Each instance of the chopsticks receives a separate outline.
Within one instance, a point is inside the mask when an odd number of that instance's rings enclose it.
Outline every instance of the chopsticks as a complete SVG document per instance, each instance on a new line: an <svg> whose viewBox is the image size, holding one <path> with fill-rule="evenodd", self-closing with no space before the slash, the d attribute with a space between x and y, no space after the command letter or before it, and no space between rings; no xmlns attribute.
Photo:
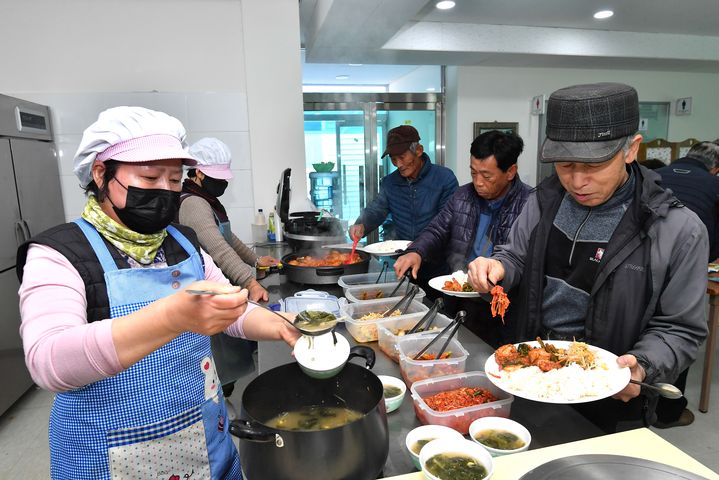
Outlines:
<svg viewBox="0 0 719 480"><path fill-rule="evenodd" d="M421 328L428 329L436 316L438 312L443 306L444 303L442 297L436 299L433 305L430 309L411 329L406 332L406 335L412 334L417 332ZM424 325L425 321L428 324Z"/></svg>
<svg viewBox="0 0 719 480"><path fill-rule="evenodd" d="M445 342L434 359L440 359L442 354L444 353L451 340L465 320L466 316L466 312L464 310L460 310L456 315L453 321L448 325L436 336L422 349L412 358L417 361L439 338L449 331L449 333Z"/></svg>
<svg viewBox="0 0 719 480"><path fill-rule="evenodd" d="M385 311L382 315L383 318L389 316L393 312L398 309L399 309L403 315L418 292L419 288L415 285L411 285L411 287L407 293L396 304Z"/></svg>

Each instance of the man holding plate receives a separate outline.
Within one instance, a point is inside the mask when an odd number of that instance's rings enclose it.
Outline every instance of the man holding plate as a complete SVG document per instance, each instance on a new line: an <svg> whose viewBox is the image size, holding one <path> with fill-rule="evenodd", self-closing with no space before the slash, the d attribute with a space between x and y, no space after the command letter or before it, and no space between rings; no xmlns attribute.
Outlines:
<svg viewBox="0 0 719 480"><path fill-rule="evenodd" d="M558 340L580 340L620 356L617 363L630 369L631 378L648 383L671 382L694 361L699 346L708 334L705 313L706 265L709 245L706 229L698 217L659 185L660 176L635 162L642 136L637 134L640 113L636 89L613 82L566 87L553 93L548 101L546 137L540 153L541 162L555 164L556 173L542 182L530 196L525 207L515 223L505 245L498 246L490 258L479 257L469 265L469 280L478 292L490 291L490 282L503 285L505 292L516 286L519 291L511 297L510 327L515 332L514 341L534 340L536 336ZM654 423L657 397L631 383L612 398L576 405L577 409L606 432L615 432Z"/></svg>

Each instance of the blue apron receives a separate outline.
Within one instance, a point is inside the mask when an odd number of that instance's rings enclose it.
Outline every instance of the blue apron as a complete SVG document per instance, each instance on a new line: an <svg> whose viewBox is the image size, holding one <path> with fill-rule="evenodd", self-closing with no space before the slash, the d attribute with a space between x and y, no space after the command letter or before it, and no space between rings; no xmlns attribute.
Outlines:
<svg viewBox="0 0 719 480"><path fill-rule="evenodd" d="M57 394L50 417L51 476L55 479L136 479L140 480L241 479L239 456L228 431L228 419L207 336L186 332L142 359L123 372L75 390ZM76 220L92 246L103 268L110 308L110 317L115 318L132 313L159 299L175 293L195 281L205 279L202 261L196 249L181 233L171 226L166 229L190 256L176 265L157 268L119 269L98 232L86 220Z"/></svg>

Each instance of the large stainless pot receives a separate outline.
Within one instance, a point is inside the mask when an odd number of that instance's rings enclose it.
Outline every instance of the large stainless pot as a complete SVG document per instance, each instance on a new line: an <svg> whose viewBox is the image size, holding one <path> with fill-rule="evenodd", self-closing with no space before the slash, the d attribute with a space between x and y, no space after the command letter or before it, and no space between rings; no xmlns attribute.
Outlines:
<svg viewBox="0 0 719 480"><path fill-rule="evenodd" d="M340 276L367 272L369 267L371 256L365 252L358 251L354 253L363 259L359 262L346 265L322 267L311 267L292 265L288 262L297 258L309 255L316 257L321 257L328 254L330 250L320 250L318 251L310 251L298 252L286 255L282 259L283 268L282 272L288 276L289 280L296 283L318 285L336 284Z"/></svg>
<svg viewBox="0 0 719 480"><path fill-rule="evenodd" d="M324 380L313 379L304 374L296 363L280 366L261 374L246 387L242 396L241 419L231 422L230 432L240 438L239 452L244 474L250 480L263 480L272 479L295 480L319 479L328 480L375 480L381 473L389 451L389 438L382 383L370 370L349 362L337 376ZM340 427L317 431L290 431L271 428L262 424L280 413L311 405L345 406L363 414L362 418Z"/></svg>
<svg viewBox="0 0 719 480"><path fill-rule="evenodd" d="M337 243L344 243L346 240L345 232L339 219L334 217L326 216L322 216L317 212L299 212L290 214L284 225L284 237L290 246L294 251L312 249L325 245Z"/></svg>

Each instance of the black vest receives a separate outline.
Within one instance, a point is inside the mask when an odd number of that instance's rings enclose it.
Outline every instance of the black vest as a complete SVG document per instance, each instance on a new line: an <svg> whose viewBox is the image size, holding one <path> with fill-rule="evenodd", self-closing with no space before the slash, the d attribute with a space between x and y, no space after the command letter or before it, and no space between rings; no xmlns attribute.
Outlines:
<svg viewBox="0 0 719 480"><path fill-rule="evenodd" d="M23 244L18 248L16 269L19 280L23 281L23 273L29 246L34 243L48 246L57 251L69 260L81 277L85 285L85 289L87 305L87 323L110 318L110 310L103 270L98 258L86 237L78 225L72 222L54 227L39 234ZM168 234L162 245L168 265L174 265L188 258L187 254L182 247L172 236ZM116 248L102 237L118 268L122 269L131 268L127 262ZM193 245L199 253L200 245L193 229L182 225L173 224Z"/></svg>

